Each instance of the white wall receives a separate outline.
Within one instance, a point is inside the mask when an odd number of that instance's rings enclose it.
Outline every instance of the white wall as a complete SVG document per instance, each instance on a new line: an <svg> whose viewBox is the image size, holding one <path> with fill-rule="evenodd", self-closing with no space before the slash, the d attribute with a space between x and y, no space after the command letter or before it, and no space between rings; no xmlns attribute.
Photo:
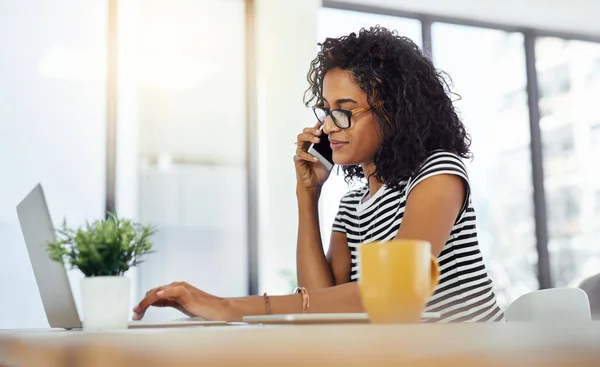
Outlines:
<svg viewBox="0 0 600 367"><path fill-rule="evenodd" d="M295 191L295 174L293 162L296 136L303 128L314 124L314 117L311 110L305 107L302 100L304 91L308 86L306 78L310 62L315 56L317 37L317 12L321 5L320 0L286 0L282 1L268 0L255 0L256 25L257 71L256 77L257 83L259 138L259 194L260 230L259 291L280 292L289 292L290 285L283 280L279 274L282 269L295 269L295 251L297 223L297 209Z"/></svg>
<svg viewBox="0 0 600 367"><path fill-rule="evenodd" d="M177 281L186 281L205 291L221 296L241 296L246 294L248 282L247 261L245 134L245 5L243 0L156 0L138 2L134 7L127 1L128 12L120 11L128 28L121 28L121 42L127 42L120 55L123 65L120 72L122 83L119 98L120 113L119 150L118 205L120 210L127 208L143 222L156 225L159 231L153 239L156 251L137 270L138 300L151 288ZM178 310L153 309L144 317L149 320L162 320L183 316Z"/></svg>

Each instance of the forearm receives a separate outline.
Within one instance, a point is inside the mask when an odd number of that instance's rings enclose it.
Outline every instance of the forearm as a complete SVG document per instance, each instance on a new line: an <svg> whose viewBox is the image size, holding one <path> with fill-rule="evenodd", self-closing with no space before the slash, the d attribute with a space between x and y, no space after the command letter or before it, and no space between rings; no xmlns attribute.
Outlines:
<svg viewBox="0 0 600 367"><path fill-rule="evenodd" d="M320 232L318 209L318 202L320 191L316 189L309 191L302 189L297 189L298 207L299 218L297 244L297 266L298 284L309 289L316 289L330 287L334 285L332 273L325 254L323 248Z"/></svg>
<svg viewBox="0 0 600 367"><path fill-rule="evenodd" d="M309 298L310 306L308 309L308 313L351 313L364 312L357 283L351 282L340 285L327 288L313 290L309 290ZM302 313L302 294L294 294L293 295L275 296L269 296L269 301L272 314L295 314ZM230 299L231 306L244 316L263 315L267 314L265 300L263 296L251 296L243 298Z"/></svg>

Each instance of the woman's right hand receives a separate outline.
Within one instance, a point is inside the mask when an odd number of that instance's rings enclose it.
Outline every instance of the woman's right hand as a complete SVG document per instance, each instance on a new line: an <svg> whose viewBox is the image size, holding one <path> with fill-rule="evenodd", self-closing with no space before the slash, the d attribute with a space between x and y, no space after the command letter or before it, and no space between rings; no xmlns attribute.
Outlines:
<svg viewBox="0 0 600 367"><path fill-rule="evenodd" d="M307 151L312 143L318 143L320 137L324 133L319 129L320 123L317 123L316 127L306 128L297 136L297 145L296 154L294 158L298 187L307 190L320 188L325 182L329 176L330 172L316 157L309 153Z"/></svg>
<svg viewBox="0 0 600 367"><path fill-rule="evenodd" d="M207 320L230 321L242 321L243 312L232 305L231 300L214 296L198 289L185 282L178 282L153 289L147 292L143 300L133 309L134 313L133 320L137 321L142 319L148 307L152 306L157 307L171 307L176 309L190 317L199 316Z"/></svg>

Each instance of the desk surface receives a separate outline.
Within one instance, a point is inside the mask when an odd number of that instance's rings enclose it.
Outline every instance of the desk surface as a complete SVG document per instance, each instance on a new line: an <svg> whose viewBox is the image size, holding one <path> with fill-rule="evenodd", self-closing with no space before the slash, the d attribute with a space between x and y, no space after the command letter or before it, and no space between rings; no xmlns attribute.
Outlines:
<svg viewBox="0 0 600 367"><path fill-rule="evenodd" d="M46 332L24 331L0 332L0 354L15 366L174 366L196 366L200 365L223 366L344 366L457 366L600 366L600 322L568 325L548 325L517 323L471 324L364 325L257 326L202 327L179 329L151 329L104 333L93 333L56 331Z"/></svg>

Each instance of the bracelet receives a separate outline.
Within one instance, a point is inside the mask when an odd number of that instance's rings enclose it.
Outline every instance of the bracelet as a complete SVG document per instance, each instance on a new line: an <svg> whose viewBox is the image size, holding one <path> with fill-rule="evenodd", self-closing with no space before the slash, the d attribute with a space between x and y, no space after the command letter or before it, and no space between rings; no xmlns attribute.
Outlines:
<svg viewBox="0 0 600 367"><path fill-rule="evenodd" d="M295 292L296 294L300 293L302 296L302 314L307 313L310 306L310 296L308 290L304 287L298 287Z"/></svg>
<svg viewBox="0 0 600 367"><path fill-rule="evenodd" d="M269 297L266 292L263 295L265 303L266 310L266 314L269 315L273 314L272 313L270 305L270 301Z"/></svg>

